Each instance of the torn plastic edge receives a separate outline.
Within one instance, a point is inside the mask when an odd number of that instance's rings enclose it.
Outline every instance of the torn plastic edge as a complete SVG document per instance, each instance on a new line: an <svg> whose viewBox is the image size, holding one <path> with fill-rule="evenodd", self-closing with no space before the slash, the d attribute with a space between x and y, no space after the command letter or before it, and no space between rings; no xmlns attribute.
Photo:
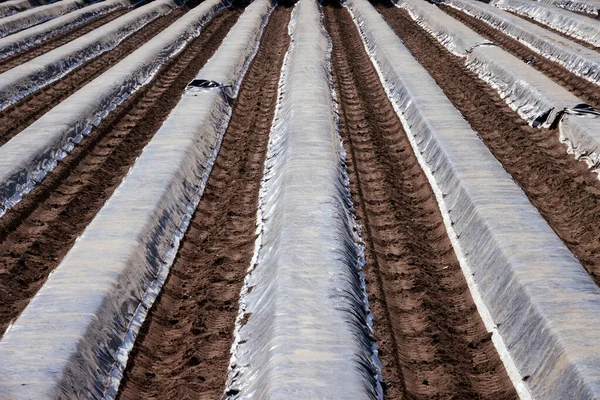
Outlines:
<svg viewBox="0 0 600 400"><path fill-rule="evenodd" d="M220 91L226 103L231 106L234 100L232 94L233 89L232 85L225 85L221 83L211 80L199 79L195 79L190 82L186 88L186 91L191 91L208 90L216 88L220 89Z"/></svg>
<svg viewBox="0 0 600 400"><path fill-rule="evenodd" d="M67 142L63 148L57 151L55 155L49 159L43 161L42 168L29 173L30 179L23 184L16 186L15 194L0 204L0 218L4 216L8 210L12 208L21 201L24 196L31 192L35 186L43 180L47 174L55 169L59 162L63 160L73 149L79 143L90 134L94 127L98 127L102 120L111 112L119 106L138 90L152 80L165 63L170 60L186 47L189 42L197 36L189 38L177 48L160 64L150 72L145 80L136 84L129 92L124 94L112 102L103 110L99 110L91 123L80 133L67 139ZM198 28L199 33L204 26L212 17L216 13L232 4L231 0L222 4L223 6L210 15L203 25Z"/></svg>
<svg viewBox="0 0 600 400"><path fill-rule="evenodd" d="M145 320L169 275L171 267L176 257L181 242L187 230L202 196L221 146L222 140L228 126L232 112L232 107L230 102L237 98L239 87L252 61L258 52L259 44L266 26L275 7L274 5L267 14L261 26L254 51L246 61L235 86L229 96L223 100L227 105L227 114L223 115L222 123L218 130L217 141L209 157L200 182L191 200L186 207L186 211L182 217L177 230L174 232L169 249L163 257L155 280L149 285L135 311L133 316L128 325L126 334L123 341L119 346L110 376L110 380L102 400L115 400L126 368L130 353L134 346L138 334ZM205 81L212 85L213 81ZM233 3L229 2L226 8ZM219 86L207 86L210 88Z"/></svg>
<svg viewBox="0 0 600 400"><path fill-rule="evenodd" d="M376 71L388 98L401 122L412 149L435 195L436 200L443 219L444 226L450 240L475 305L487 331L492 334L492 342L520 399L525 400L534 400L532 396L524 382L523 378L512 357L484 301L477 285L473 278L474 274L463 252L446 206L443 194L415 141L411 128L390 92L383 75L376 60L365 43L364 37L357 20L351 9L345 4L344 6L350 14L360 34L363 46Z"/></svg>

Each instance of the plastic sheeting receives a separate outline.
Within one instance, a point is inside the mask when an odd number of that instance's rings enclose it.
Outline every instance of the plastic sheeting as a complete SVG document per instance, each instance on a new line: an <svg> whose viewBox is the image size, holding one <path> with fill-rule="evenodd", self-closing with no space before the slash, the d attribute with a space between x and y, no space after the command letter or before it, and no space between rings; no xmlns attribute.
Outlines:
<svg viewBox="0 0 600 400"><path fill-rule="evenodd" d="M24 97L57 80L88 61L116 47L125 39L147 24L160 16L168 14L178 6L177 0L157 0L130 12L68 43L5 72L0 74L0 111Z"/></svg>
<svg viewBox="0 0 600 400"><path fill-rule="evenodd" d="M549 5L538 2L518 0L498 0L490 3L501 9L511 11L526 16L566 34L587 42L596 46L600 46L600 21L574 13Z"/></svg>
<svg viewBox="0 0 600 400"><path fill-rule="evenodd" d="M50 4L58 0L47 1L43 0L11 0L0 3L0 18L8 16L28 9L34 7L45 4Z"/></svg>
<svg viewBox="0 0 600 400"><path fill-rule="evenodd" d="M479 41L488 42L461 23L448 15L435 6L421 0L400 0L396 5L407 10L416 22L438 39L447 49L460 56L465 57L466 66L496 89L509 106L532 125L548 127L554 122L559 111L583 102L541 73L496 46L490 45L473 47L472 43ZM462 0L448 0L454 3Z"/></svg>
<svg viewBox="0 0 600 400"><path fill-rule="evenodd" d="M59 16L81 8L98 0L63 0L56 3L31 9L11 16L0 19L0 37L6 36L14 32L20 31L37 24L50 20Z"/></svg>
<svg viewBox="0 0 600 400"><path fill-rule="evenodd" d="M128 7L131 5L130 0L106 0L101 2L70 13L26 30L0 39L0 59L13 55L30 47L63 33L87 22L92 19L121 8Z"/></svg>
<svg viewBox="0 0 600 400"><path fill-rule="evenodd" d="M361 270L364 263L363 251L353 215L345 169L345 156L337 130L337 123L329 64L331 43L322 26L319 6L315 0L300 0L294 8L288 30L292 42L285 59L279 84L279 99L271 131L264 175L260 190L258 216L259 234L255 247L255 255L242 290L225 398L238 399L382 399L375 344L370 326L371 318Z"/></svg>
<svg viewBox="0 0 600 400"><path fill-rule="evenodd" d="M165 280L179 244L204 189L230 115L230 107L218 88L190 88L185 94L147 146L127 176L12 327L0 341L0 393L14 399L54 398L69 399L95 399L115 397L123 369L139 328ZM236 97L239 83L257 49L258 41L272 6L269 0L256 0L242 15L211 59L198 74L197 79L218 80L232 84L231 96Z"/></svg>
<svg viewBox="0 0 600 400"><path fill-rule="evenodd" d="M575 258L547 224L517 185L428 74L366 0L348 0L346 4L352 11L359 26L368 51L375 62L387 92L401 118L415 152L430 181L443 214L445 224L462 267L475 298L481 296L482 304L495 322L493 339L503 341L521 376L511 377L524 398L529 390L534 399L594 399L600 397L600 331L600 290Z"/></svg>
<svg viewBox="0 0 600 400"><path fill-rule="evenodd" d="M591 169L600 174L600 117L596 116L582 116L574 114L566 114L560 121L558 126L560 134L560 138L567 146L569 153L574 154L576 158L586 162Z"/></svg>
<svg viewBox="0 0 600 400"><path fill-rule="evenodd" d="M543 3L554 5L558 7L564 8L569 10L582 12L594 15L598 15L600 8L600 2L592 0L537 0L538 2Z"/></svg>
<svg viewBox="0 0 600 400"><path fill-rule="evenodd" d="M202 27L216 12L229 4L229 0L207 0L189 12L120 62L68 98L25 129L0 148L0 215L15 204L39 182L79 142L111 111L117 107L138 88L150 80L161 65L178 52L191 40L199 34Z"/></svg>
<svg viewBox="0 0 600 400"><path fill-rule="evenodd" d="M445 4L460 10L486 23L522 43L540 55L561 65L571 72L588 80L593 83L600 84L600 53L580 45L561 36L495 7L475 0L444 0Z"/></svg>

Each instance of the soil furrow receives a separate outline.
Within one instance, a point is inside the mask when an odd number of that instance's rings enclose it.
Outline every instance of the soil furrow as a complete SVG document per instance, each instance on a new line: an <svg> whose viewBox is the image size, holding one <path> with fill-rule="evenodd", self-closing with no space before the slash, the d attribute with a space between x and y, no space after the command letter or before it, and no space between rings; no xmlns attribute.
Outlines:
<svg viewBox="0 0 600 400"><path fill-rule="evenodd" d="M107 117L68 157L13 209L0 219L0 332L4 332L8 323L18 315L41 286L50 272L54 269L124 177L145 146L177 103L185 87L194 77L198 69L210 58L242 11L234 9L220 12L185 49L163 67L151 82L139 90L121 106Z"/></svg>
<svg viewBox="0 0 600 400"><path fill-rule="evenodd" d="M28 61L61 46L99 27L104 25L128 12L131 9L120 9L100 16L93 19L62 34L42 42L39 44L26 49L13 55L0 60L0 73L4 72Z"/></svg>
<svg viewBox="0 0 600 400"><path fill-rule="evenodd" d="M579 77L557 63L551 61L534 52L526 46L506 35L482 21L475 18L461 11L445 5L438 5L441 9L473 30L491 41L516 57L523 60L532 58L536 61L529 63L532 67L541 72L552 80L578 97L588 104L600 109L600 91L599 87L581 77Z"/></svg>
<svg viewBox="0 0 600 400"><path fill-rule="evenodd" d="M272 121L277 100L277 87L284 56L289 44L287 30L291 9L280 5L272 14L261 41L261 46L244 79L218 156L202 198L183 241L168 280L143 327L134 348L119 399L159 398L164 399L219 399L224 391L240 291L253 254L256 230L256 214L259 191Z"/></svg>
<svg viewBox="0 0 600 400"><path fill-rule="evenodd" d="M350 15L345 9L327 6L325 10L325 23L334 43L332 63L335 86L340 104L340 129L348 155L348 163L352 192L367 249L366 277L368 281L367 286L387 389L386 399L412 398L418 399L449 398L513 399L517 396L478 313L444 227L434 194L412 151L409 141L368 57Z"/></svg>
<svg viewBox="0 0 600 400"><path fill-rule="evenodd" d="M136 50L153 37L160 33L184 14L188 10L179 8L164 16L159 17L121 42L116 48L101 55L87 62L60 79L28 96L0 112L0 146L4 144L17 134L54 107L85 85Z"/></svg>
<svg viewBox="0 0 600 400"><path fill-rule="evenodd" d="M527 16L516 13L511 11L505 10L505 11L510 13L517 17L534 24L544 29L552 32L569 40L587 48L596 51L600 51L600 47L598 47L592 44L576 38L553 28L549 26L535 20Z"/></svg>
<svg viewBox="0 0 600 400"><path fill-rule="evenodd" d="M595 174L589 170L584 162L577 161L572 155L567 154L556 130L543 130L530 127L502 100L496 92L464 66L464 60L451 54L432 37L415 23L405 11L385 3L376 5L378 9L419 62L426 68L456 108L460 111L496 157L521 187L532 203L582 264L597 284L600 284L600 182Z"/></svg>

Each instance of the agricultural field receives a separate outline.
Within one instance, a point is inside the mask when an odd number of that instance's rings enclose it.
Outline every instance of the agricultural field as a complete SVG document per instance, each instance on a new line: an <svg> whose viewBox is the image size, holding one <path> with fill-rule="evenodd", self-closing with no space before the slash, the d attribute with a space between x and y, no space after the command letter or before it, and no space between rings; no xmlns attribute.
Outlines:
<svg viewBox="0 0 600 400"><path fill-rule="evenodd" d="M0 0L0 400L9 399L228 399L507 399L596 399L600 397L600 0L282 0Z"/></svg>

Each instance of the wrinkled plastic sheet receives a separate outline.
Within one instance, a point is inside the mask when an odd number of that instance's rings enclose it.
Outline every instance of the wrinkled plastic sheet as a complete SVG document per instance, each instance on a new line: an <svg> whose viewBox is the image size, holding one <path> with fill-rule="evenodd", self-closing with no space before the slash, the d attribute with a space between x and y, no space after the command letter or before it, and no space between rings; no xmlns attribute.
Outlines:
<svg viewBox="0 0 600 400"><path fill-rule="evenodd" d="M517 40L542 56L561 65L573 73L597 84L600 82L600 53L589 49L541 27L493 6L474 0L445 0L445 4L462 11L486 23L507 35Z"/></svg>
<svg viewBox="0 0 600 400"><path fill-rule="evenodd" d="M560 111L581 103L582 101L541 73L510 54L486 41L477 46L465 47L472 44L478 38L483 39L460 22L452 18L437 7L422 0L402 0L397 3L399 7L407 9L416 22L434 36L449 50L460 56L465 57L466 66L499 92L508 105L532 126L548 127L555 121ZM463 0L447 0L450 5Z"/></svg>
<svg viewBox="0 0 600 400"><path fill-rule="evenodd" d="M538 2L543 3L550 4L559 7L574 11L584 12L592 15L597 16L600 9L600 2L592 0L537 0Z"/></svg>
<svg viewBox="0 0 600 400"><path fill-rule="evenodd" d="M114 398L130 351L146 315L166 279L171 264L207 181L230 116L230 107L219 88L203 88L190 87L147 146L126 177L61 263L0 342L0 393L15 399L48 398L81 399ZM241 16L220 47L195 78L232 85L231 97L237 97L237 87L257 49L259 39L273 6L269 0L256 0Z"/></svg>
<svg viewBox="0 0 600 400"><path fill-rule="evenodd" d="M387 92L401 118L415 152L432 185L444 217L444 221L467 280L473 280L472 292L479 297L493 319L493 330L499 334L519 372L517 379L511 377L524 398L527 390L536 399L594 399L600 397L600 331L600 290L493 155L428 74L366 0L350 0L346 3L353 13L372 59L376 65Z"/></svg>
<svg viewBox="0 0 600 400"><path fill-rule="evenodd" d="M102 54L115 48L125 39L147 24L160 16L168 14L178 6L177 0L156 0L144 6L130 12L72 41L42 55L0 74L0 111L26 96L59 79L88 61Z"/></svg>
<svg viewBox="0 0 600 400"><path fill-rule="evenodd" d="M13 0L0 3L0 18L6 17L33 7L39 6L41 5L54 3L56 0L49 1L41 0Z"/></svg>
<svg viewBox="0 0 600 400"><path fill-rule="evenodd" d="M560 121L559 126L560 138L567 146L568 152L576 156L576 158L586 162L591 169L597 173L600 173L600 117L586 116L579 116L571 114L566 114Z"/></svg>
<svg viewBox="0 0 600 400"><path fill-rule="evenodd" d="M116 65L88 84L47 113L13 138L0 148L0 215L13 206L53 169L71 150L78 143L107 115L130 96L135 90L151 80L155 73L167 60L178 52L191 40L199 34L202 27L218 11L229 4L228 0L210 0L203 3L189 12Z"/></svg>
<svg viewBox="0 0 600 400"><path fill-rule="evenodd" d="M531 18L536 21L551 27L561 32L587 42L596 46L600 46L600 21L574 13L565 10L557 7L539 2L519 0L498 0L490 3L501 9L514 12Z"/></svg>
<svg viewBox="0 0 600 400"><path fill-rule="evenodd" d="M0 59L8 57L13 55L28 48L62 34L93 19L121 8L130 7L131 5L130 0L106 0L99 3L91 5L31 28L0 39Z"/></svg>
<svg viewBox="0 0 600 400"><path fill-rule="evenodd" d="M382 399L375 344L372 338L371 321L361 268L364 263L363 249L353 215L345 166L345 156L338 132L329 62L332 45L322 25L319 5L313 0L300 0L294 8L288 30L292 43L286 55L279 84L279 99L272 128L259 199L258 221L259 229L254 258L243 285L225 396L230 399Z"/></svg>
<svg viewBox="0 0 600 400"><path fill-rule="evenodd" d="M99 0L62 0L62 1L28 10L11 16L0 19L0 37L4 37L14 32L23 30L34 25L50 20L62 15L81 8L87 5L94 3Z"/></svg>

